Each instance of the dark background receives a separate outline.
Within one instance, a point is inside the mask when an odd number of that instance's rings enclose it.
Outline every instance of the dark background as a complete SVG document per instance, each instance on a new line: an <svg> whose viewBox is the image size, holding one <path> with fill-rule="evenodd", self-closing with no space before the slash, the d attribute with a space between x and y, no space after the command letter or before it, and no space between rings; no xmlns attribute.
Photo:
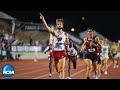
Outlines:
<svg viewBox="0 0 120 90"><path fill-rule="evenodd" d="M115 41L117 42L120 38L119 30L120 28L119 29L120 23L120 11L89 11L85 10L84 12L84 10L74 11L73 10L69 11L65 10L67 11L52 11L48 10L44 11L34 11L30 10L32 11L2 11L4 12L18 19L18 20L30 22L41 23L41 20L39 18L39 12L41 12L44 16L47 22L50 23L55 24L56 17L57 18L63 18L65 23L64 28L65 30L70 31L71 28L75 28L75 32L72 32L75 34L81 32L85 30L89 27L93 27L96 31L110 39L110 40ZM85 17L85 20L82 20L82 17Z"/></svg>

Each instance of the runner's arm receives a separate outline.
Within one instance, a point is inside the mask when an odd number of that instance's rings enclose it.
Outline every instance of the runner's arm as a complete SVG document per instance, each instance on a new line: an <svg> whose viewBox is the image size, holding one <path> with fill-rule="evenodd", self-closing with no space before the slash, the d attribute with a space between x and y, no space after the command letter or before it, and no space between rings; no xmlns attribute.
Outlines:
<svg viewBox="0 0 120 90"><path fill-rule="evenodd" d="M48 26L48 25L43 15L40 15L40 18L42 21L47 30L54 35L54 30Z"/></svg>

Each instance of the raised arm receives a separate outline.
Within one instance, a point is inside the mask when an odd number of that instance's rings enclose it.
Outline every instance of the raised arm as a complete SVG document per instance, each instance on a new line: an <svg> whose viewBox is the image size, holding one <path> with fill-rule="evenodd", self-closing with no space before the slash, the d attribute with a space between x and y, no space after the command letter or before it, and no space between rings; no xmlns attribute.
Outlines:
<svg viewBox="0 0 120 90"><path fill-rule="evenodd" d="M53 34L54 32L54 30L49 27L43 15L41 14L40 13L40 18L42 21L44 25L49 32Z"/></svg>

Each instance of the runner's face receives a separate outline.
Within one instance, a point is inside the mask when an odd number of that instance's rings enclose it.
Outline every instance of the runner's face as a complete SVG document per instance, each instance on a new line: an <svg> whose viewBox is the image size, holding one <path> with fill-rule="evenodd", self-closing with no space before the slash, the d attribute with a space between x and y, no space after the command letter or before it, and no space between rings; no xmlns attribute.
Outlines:
<svg viewBox="0 0 120 90"><path fill-rule="evenodd" d="M100 44L103 44L103 40L100 40Z"/></svg>
<svg viewBox="0 0 120 90"><path fill-rule="evenodd" d="M104 39L104 43L107 43L107 39Z"/></svg>
<svg viewBox="0 0 120 90"><path fill-rule="evenodd" d="M96 37L95 40L97 42L99 42L99 37Z"/></svg>
<svg viewBox="0 0 120 90"><path fill-rule="evenodd" d="M114 45L117 43L113 42L113 46Z"/></svg>
<svg viewBox="0 0 120 90"><path fill-rule="evenodd" d="M88 36L93 36L93 32L90 28L88 31Z"/></svg>
<svg viewBox="0 0 120 90"><path fill-rule="evenodd" d="M56 23L57 30L58 29L60 29L58 30L63 29L63 23L59 21L59 22Z"/></svg>

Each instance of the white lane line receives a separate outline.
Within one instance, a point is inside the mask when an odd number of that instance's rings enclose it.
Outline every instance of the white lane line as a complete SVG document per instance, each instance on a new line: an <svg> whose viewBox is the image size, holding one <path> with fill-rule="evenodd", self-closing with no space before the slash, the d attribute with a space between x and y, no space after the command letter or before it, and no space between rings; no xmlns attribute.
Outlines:
<svg viewBox="0 0 120 90"><path fill-rule="evenodd" d="M83 69L71 75L71 77L72 77L86 70L87 69ZM68 77L64 78L66 79L70 78Z"/></svg>
<svg viewBox="0 0 120 90"><path fill-rule="evenodd" d="M15 71L18 71L27 70L39 67L43 66L48 66L46 65L40 65L42 66L39 65L35 66L29 67L26 67L18 69L15 68ZM2 74L1 72L0 75ZM43 68L44 67L42 67L42 68Z"/></svg>
<svg viewBox="0 0 120 90"><path fill-rule="evenodd" d="M39 76L31 79L38 79L42 78L46 76L48 76L48 74L44 74L46 75ZM51 74L54 74L58 72L55 71ZM84 64L84 63L80 64L79 65L78 67ZM67 69L69 68L65 68L65 70Z"/></svg>
<svg viewBox="0 0 120 90"><path fill-rule="evenodd" d="M28 74L40 71L47 70L49 68L43 68L45 69L36 70L29 72L18 74L11 77L10 78L19 76ZM7 79L5 78L7 77L3 78L1 79Z"/></svg>

